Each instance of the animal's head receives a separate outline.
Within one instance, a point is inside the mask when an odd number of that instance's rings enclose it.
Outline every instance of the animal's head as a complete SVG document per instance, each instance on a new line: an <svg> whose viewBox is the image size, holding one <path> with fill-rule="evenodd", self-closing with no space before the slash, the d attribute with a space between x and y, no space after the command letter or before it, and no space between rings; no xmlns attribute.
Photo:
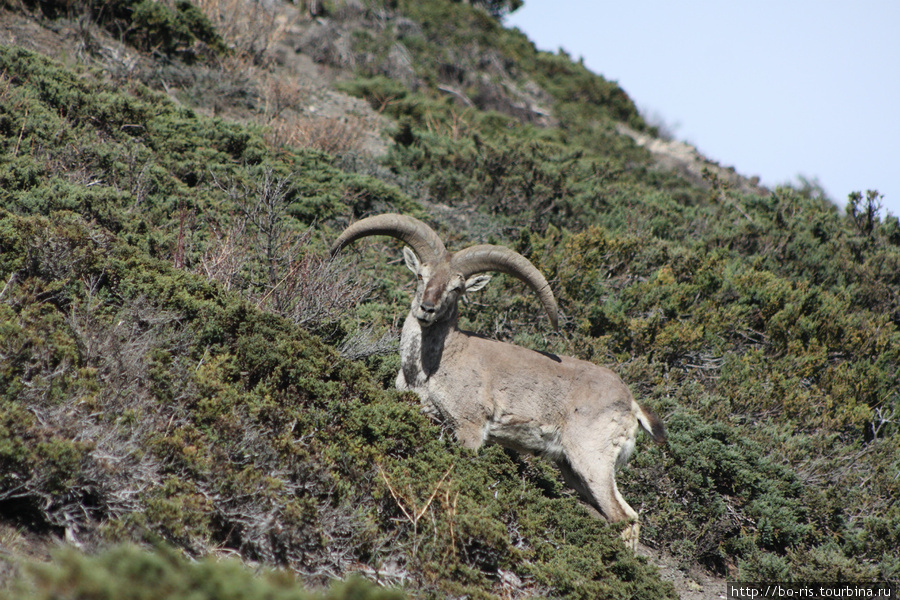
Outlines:
<svg viewBox="0 0 900 600"><path fill-rule="evenodd" d="M425 264L409 247L404 247L403 253L406 266L416 275L417 286L411 309L413 315L423 327L455 316L458 301L466 293L480 290L488 284L491 278L489 275L478 274L467 278L462 270L453 266L452 261L443 260Z"/></svg>
<svg viewBox="0 0 900 600"><path fill-rule="evenodd" d="M348 227L332 245L331 253L332 257L344 246L359 238L371 235L386 235L399 239L409 246L403 249L406 266L417 276L417 288L411 309L412 314L424 328L446 319L455 319L457 303L464 294L482 289L491 279L485 272L498 271L517 277L527 284L537 293L554 327L558 327L558 311L555 299L545 278L526 258L507 248L491 245L479 245L470 247L455 253L449 253L436 233L424 223L411 217L393 214L386 214L366 218Z"/></svg>

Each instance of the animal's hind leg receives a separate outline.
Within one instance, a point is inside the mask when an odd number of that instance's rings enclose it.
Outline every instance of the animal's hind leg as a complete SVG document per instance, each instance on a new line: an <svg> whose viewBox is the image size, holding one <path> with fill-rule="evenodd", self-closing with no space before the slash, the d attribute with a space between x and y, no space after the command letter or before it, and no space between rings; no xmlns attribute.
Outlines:
<svg viewBox="0 0 900 600"><path fill-rule="evenodd" d="M457 440L463 447L474 450L478 449L483 444L484 436L482 426L476 422L460 420L454 423L454 430Z"/></svg>
<svg viewBox="0 0 900 600"><path fill-rule="evenodd" d="M600 448L596 443L583 445L566 452L567 461L559 466L566 480L586 502L595 507L612 523L627 521L631 523L622 533L626 545L633 549L637 546L639 532L638 515L628 504L618 491L615 479L615 467L624 444L614 444L608 441Z"/></svg>

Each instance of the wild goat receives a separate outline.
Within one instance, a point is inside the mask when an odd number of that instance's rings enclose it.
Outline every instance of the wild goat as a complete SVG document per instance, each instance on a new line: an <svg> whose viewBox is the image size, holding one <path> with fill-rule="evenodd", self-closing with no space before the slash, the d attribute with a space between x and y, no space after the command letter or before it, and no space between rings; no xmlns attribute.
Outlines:
<svg viewBox="0 0 900 600"><path fill-rule="evenodd" d="M478 244L455 253L448 252L438 235L427 224L405 215L385 214L362 219L346 229L331 246L332 257L346 245L364 236L387 235L405 242L403 253L406 265L417 276L418 284L400 340L401 368L396 381L397 389L417 391L426 409L450 423L461 445L474 450L489 441L518 451L545 455L557 463L566 481L588 503L612 522L631 521L623 533L626 543L635 549L639 534L638 515L619 494L615 479L615 467L626 462L634 447L638 423L658 442L666 440L663 425L654 413L639 406L622 380L613 371L572 357L560 357L493 340L458 329L458 302L464 294L482 289L491 279L485 272L499 271L521 279L537 293L554 327L558 328L557 303L546 279L525 257L505 247Z"/></svg>

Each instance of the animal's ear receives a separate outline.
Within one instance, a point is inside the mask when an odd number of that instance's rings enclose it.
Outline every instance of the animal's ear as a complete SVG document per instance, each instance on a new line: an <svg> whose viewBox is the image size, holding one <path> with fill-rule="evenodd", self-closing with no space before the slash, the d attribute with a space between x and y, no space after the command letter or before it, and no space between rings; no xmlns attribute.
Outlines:
<svg viewBox="0 0 900 600"><path fill-rule="evenodd" d="M409 248L404 246L402 250L405 264L415 275L419 273L420 262L416 254Z"/></svg>
<svg viewBox="0 0 900 600"><path fill-rule="evenodd" d="M491 275L476 275L469 278L465 283L465 293L478 291L484 288L488 284L491 279Z"/></svg>

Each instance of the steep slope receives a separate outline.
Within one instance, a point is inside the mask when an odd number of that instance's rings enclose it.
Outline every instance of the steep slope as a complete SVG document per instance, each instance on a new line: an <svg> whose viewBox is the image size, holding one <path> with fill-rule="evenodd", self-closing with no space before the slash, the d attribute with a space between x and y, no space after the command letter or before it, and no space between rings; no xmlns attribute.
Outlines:
<svg viewBox="0 0 900 600"><path fill-rule="evenodd" d="M386 350L406 302L404 270L384 264L397 245L377 240L365 246L349 280L318 259L325 238L351 218L388 209L415 214L434 223L453 247L483 241L506 243L531 258L550 278L566 318L560 334L549 334L536 303L517 283L498 277L463 315L471 328L503 339L613 365L642 400L664 416L671 442L664 450L642 443L619 480L624 495L642 514L644 543L666 550L683 562L743 580L860 581L900 579L899 444L900 224L879 216L877 192L852 198L845 215L811 190L763 190L710 164L684 173L661 168L646 147L653 135L622 91L564 56L539 52L520 34L466 3L402 2L336 4L314 20L290 6L272 10L276 36L257 48L234 33L221 35L234 53L204 60L204 42L195 40L164 58L141 52L137 26L129 46L86 23L97 50L83 55L103 71L61 65L12 47L2 49L0 202L4 212L0 276L3 340L0 512L6 524L38 536L58 535L91 548L122 540L162 539L196 556L222 548L252 561L289 566L311 583L352 572L420 594L464 594L659 597L673 593L574 500L546 461L486 449L473 459L417 413L416 400L389 391L397 357ZM332 109L320 137L290 137L291 124L311 123L319 100ZM336 91L278 78L305 72L369 101L369 114ZM377 127L389 118L388 144L359 145L347 129ZM137 66L125 75L109 60L109 47L133 54ZM218 31L237 31L214 8L205 10ZM217 94L247 75L242 94ZM333 300L324 313L311 310L323 296Z"/></svg>
<svg viewBox="0 0 900 600"><path fill-rule="evenodd" d="M270 147L253 131L200 116L137 84L126 92L20 49L3 48L5 142L0 243L3 287L2 462L0 505L6 524L38 536L58 536L88 550L119 541L165 540L193 556L232 551L250 561L290 567L311 584L353 572L418 593L462 594L551 591L573 595L614 593L647 598L672 595L648 566L628 553L616 536L559 489L553 475L494 448L474 461L418 413L417 400L385 389L361 363L350 363L308 329L340 340L340 314L304 312L330 289L337 300L355 287L330 280L334 268L315 259L316 248L295 216L346 210L342 196L410 212L415 206L397 189L331 167L323 154ZM229 259L238 261L218 285L173 266L172 262L211 273ZM286 273L299 273L290 306L270 303ZM274 269L275 286L258 293L255 282ZM289 264L280 263L285 251L297 252ZM241 256L236 247L258 252Z"/></svg>

